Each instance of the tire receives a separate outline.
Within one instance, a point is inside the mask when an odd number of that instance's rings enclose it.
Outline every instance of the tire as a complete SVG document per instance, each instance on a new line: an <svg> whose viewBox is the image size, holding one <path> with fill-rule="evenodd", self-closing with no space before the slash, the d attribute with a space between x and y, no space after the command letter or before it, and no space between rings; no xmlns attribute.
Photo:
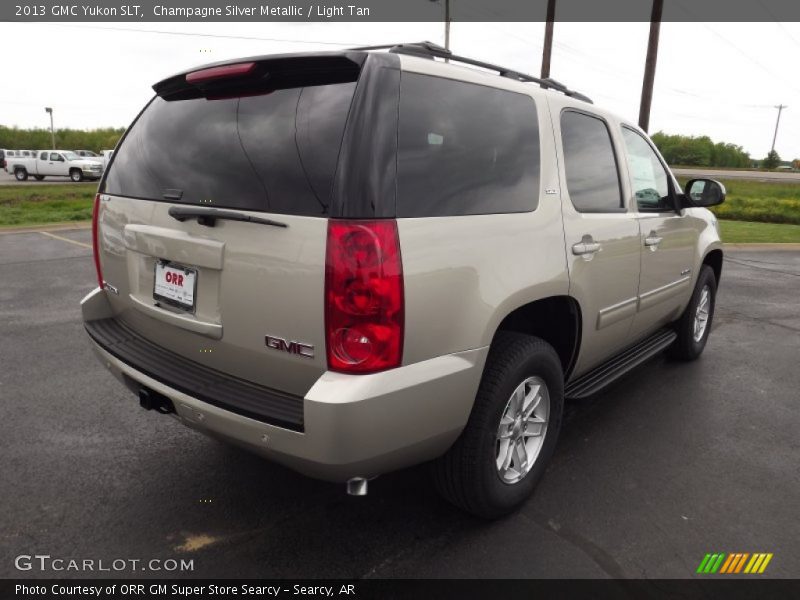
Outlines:
<svg viewBox="0 0 800 600"><path fill-rule="evenodd" d="M470 417L463 432L446 454L432 464L434 483L440 494L451 503L476 516L492 519L508 514L530 496L543 474L555 448L563 414L564 386L562 367L559 357L550 345L538 338L517 333L500 331L496 336L491 348ZM540 435L527 433L528 425L522 433L519 420L502 426L501 419L508 421L514 393L529 379L523 389L532 396L534 385L544 386L538 407L545 407L545 393L549 400L548 413L545 417L546 427L539 427ZM535 458L527 463L514 459L504 473L499 463L509 454L503 452L504 440L499 439L501 431L514 435L524 435L536 452ZM514 481L514 471L521 464L525 473L516 472L518 479ZM532 432L540 422L528 421ZM541 409L535 408L533 416Z"/></svg>
<svg viewBox="0 0 800 600"><path fill-rule="evenodd" d="M83 174L81 170L79 169L73 169L71 170L70 171L70 179L74 182L81 182L83 179Z"/></svg>
<svg viewBox="0 0 800 600"><path fill-rule="evenodd" d="M697 359L703 351L707 342L711 329L715 307L716 293L716 280L713 270L707 265L702 265L690 302L679 320L675 322L674 327L678 337L669 350L669 355L676 359L688 361ZM706 315L705 324L700 335L696 335L696 319L701 311L701 305L705 302Z"/></svg>
<svg viewBox="0 0 800 600"><path fill-rule="evenodd" d="M25 169L19 168L14 171L14 174L17 181L26 181L28 177L28 173Z"/></svg>
<svg viewBox="0 0 800 600"><path fill-rule="evenodd" d="M45 178L45 176L41 175L34 175L34 178L38 181L43 181Z"/></svg>

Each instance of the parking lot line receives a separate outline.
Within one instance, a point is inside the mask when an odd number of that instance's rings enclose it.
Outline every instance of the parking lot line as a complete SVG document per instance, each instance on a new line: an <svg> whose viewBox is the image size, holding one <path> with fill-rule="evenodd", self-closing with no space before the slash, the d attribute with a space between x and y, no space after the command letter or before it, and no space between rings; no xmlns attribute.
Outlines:
<svg viewBox="0 0 800 600"><path fill-rule="evenodd" d="M47 232L43 231L39 231L40 234L56 239L66 242L74 244L85 248L92 249L92 245L81 242L64 237Z"/></svg>

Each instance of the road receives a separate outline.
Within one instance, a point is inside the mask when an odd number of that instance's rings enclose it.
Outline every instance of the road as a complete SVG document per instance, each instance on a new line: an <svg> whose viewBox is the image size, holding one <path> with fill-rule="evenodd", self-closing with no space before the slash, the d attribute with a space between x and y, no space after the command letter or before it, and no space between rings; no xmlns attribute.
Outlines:
<svg viewBox="0 0 800 600"><path fill-rule="evenodd" d="M656 358L592 400L568 404L563 435L551 465L535 495L515 515L491 524L466 516L439 499L428 484L424 466L373 480L367 497L347 497L342 486L313 481L185 428L170 418L141 410L136 400L96 360L81 326L78 301L94 285L89 230L0 234L0 454L0 515L0 577L20 576L13 566L16 555L40 553L75 559L154 558L193 559L193 577L690 577L707 552L774 552L765 576L796 577L800 571L800 458L798 394L800 387L800 314L797 309L800 251L731 251L724 268L713 334L701 360L687 364ZM25 572L25 577L81 576L74 572ZM124 576L158 576L164 573L122 572Z"/></svg>
<svg viewBox="0 0 800 600"><path fill-rule="evenodd" d="M677 168L673 168L672 171L677 176L702 178L703 177L721 179L739 179L778 183L800 183L800 172L770 171L724 170L726 169L700 168L693 169Z"/></svg>
<svg viewBox="0 0 800 600"><path fill-rule="evenodd" d="M774 172L744 171L709 169L686 169L674 168L673 173L678 176L693 177L708 177L720 179L743 179L757 181L800 183L800 172ZM60 183L70 183L69 178L57 177L49 177L41 182L35 181L31 176L26 182L17 182L13 175L7 174L4 170L0 170L0 185L44 185Z"/></svg>

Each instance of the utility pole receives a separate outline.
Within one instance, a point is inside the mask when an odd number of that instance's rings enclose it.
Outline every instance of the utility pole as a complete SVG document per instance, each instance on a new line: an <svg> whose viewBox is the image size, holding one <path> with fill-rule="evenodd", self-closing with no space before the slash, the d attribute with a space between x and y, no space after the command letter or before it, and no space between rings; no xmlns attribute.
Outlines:
<svg viewBox="0 0 800 600"><path fill-rule="evenodd" d="M778 109L778 114L775 129L772 145L771 152L774 152L777 136L778 128L780 121L781 114L783 109L788 108L788 106L780 104L774 107Z"/></svg>
<svg viewBox="0 0 800 600"><path fill-rule="evenodd" d="M450 15L450 0L443 0L445 13L444 17L445 29L445 49L449 51L450 47L450 24L451 20ZM429 0L435 3L440 0ZM449 62L448 58L444 58L445 62Z"/></svg>
<svg viewBox="0 0 800 600"><path fill-rule="evenodd" d="M56 149L54 132L53 119L53 109L50 107L46 107L45 110L50 116L50 123L51 137L52 149L54 150Z"/></svg>
<svg viewBox="0 0 800 600"><path fill-rule="evenodd" d="M653 0L651 16L650 29L647 54L643 82L639 118L639 126L646 132L648 131L653 88L657 58L660 27L663 9L663 0Z"/></svg>
<svg viewBox="0 0 800 600"><path fill-rule="evenodd" d="M550 75L550 66L552 50L553 33L553 29L555 17L555 6L556 0L548 0L546 19L545 34L542 59L541 74L541 78L546 80Z"/></svg>
<svg viewBox="0 0 800 600"><path fill-rule="evenodd" d="M450 0L445 0L445 47L449 52L450 48Z"/></svg>

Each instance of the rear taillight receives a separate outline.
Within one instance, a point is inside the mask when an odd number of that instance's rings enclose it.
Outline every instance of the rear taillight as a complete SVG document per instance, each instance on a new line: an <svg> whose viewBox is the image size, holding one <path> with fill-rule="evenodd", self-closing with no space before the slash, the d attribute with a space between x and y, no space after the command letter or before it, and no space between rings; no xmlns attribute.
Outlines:
<svg viewBox="0 0 800 600"><path fill-rule="evenodd" d="M365 374L397 367L401 364L403 344L404 314L404 298L402 266L396 220L366 221L344 221L330 220L328 225L325 290L326 337L328 369L341 372Z"/></svg>
<svg viewBox="0 0 800 600"><path fill-rule="evenodd" d="M209 68L189 73L185 76L186 81L191 84L203 83L205 82L244 76L251 74L255 69L257 63L251 62L245 63L238 63Z"/></svg>
<svg viewBox="0 0 800 600"><path fill-rule="evenodd" d="M98 222L99 216L100 194L96 194L94 201L92 219L92 238L93 254L97 277L98 284L101 289L104 287L104 284L99 254L98 235Z"/></svg>

